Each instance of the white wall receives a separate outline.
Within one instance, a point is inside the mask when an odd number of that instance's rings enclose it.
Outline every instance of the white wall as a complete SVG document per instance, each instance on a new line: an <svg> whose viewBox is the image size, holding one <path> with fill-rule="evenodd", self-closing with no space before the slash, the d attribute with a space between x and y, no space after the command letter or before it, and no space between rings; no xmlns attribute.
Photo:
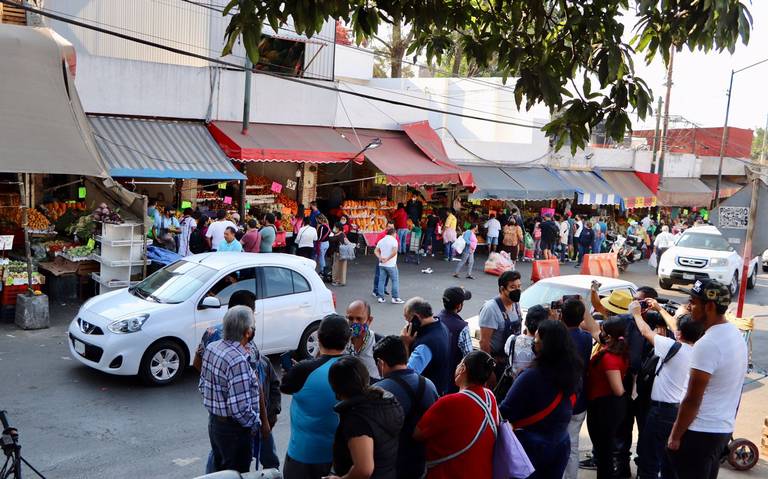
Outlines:
<svg viewBox="0 0 768 479"><path fill-rule="evenodd" d="M335 78L339 80L366 81L371 80L374 63L374 54L353 47L342 45L336 45L335 74Z"/></svg>

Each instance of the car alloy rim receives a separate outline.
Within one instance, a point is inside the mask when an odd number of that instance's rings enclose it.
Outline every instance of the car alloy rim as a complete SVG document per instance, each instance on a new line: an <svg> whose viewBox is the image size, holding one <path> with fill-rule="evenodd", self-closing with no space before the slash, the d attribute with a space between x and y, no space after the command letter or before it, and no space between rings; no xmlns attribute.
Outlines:
<svg viewBox="0 0 768 479"><path fill-rule="evenodd" d="M732 279L730 290L731 290L731 294L735 294L737 291L737 279L735 275Z"/></svg>
<svg viewBox="0 0 768 479"><path fill-rule="evenodd" d="M153 377L158 380L167 380L173 377L179 369L180 361L178 354L174 351L170 349L161 349L155 353L150 363L150 371Z"/></svg>
<svg viewBox="0 0 768 479"><path fill-rule="evenodd" d="M310 357L315 357L319 347L318 342L318 334L316 329L308 337L306 343L306 348L307 352Z"/></svg>

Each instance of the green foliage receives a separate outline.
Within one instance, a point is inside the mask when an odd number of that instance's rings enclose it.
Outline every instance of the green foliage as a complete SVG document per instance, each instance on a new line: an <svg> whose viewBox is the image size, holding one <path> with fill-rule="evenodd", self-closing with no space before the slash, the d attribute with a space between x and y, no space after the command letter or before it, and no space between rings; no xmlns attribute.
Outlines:
<svg viewBox="0 0 768 479"><path fill-rule="evenodd" d="M632 5L639 19L633 30L636 36L628 43L623 41L624 27L620 21L622 14L630 8L629 0L445 0L232 0L226 8L238 8L227 29L225 55L239 35L255 64L258 50L250 39L258 38L264 21L276 29L291 19L296 32L310 36L319 32L326 19L343 19L350 27L357 43L375 36L381 23L397 19L409 26L415 37L406 51L409 56L425 55L429 64L445 64L455 50L454 33L460 32L461 50L468 63L480 68L492 68L506 78L515 78L514 89L518 107L524 104L527 110L540 101L548 106L555 119L542 128L561 148L569 139L572 151L586 144L592 128L604 120L607 134L618 142L631 127L629 112L634 111L642 120L651 113L652 94L646 83L636 76L631 54L643 52L647 63L660 54L667 63L670 50L733 51L739 40L747 44L752 26L752 17L740 0L637 0ZM572 81L578 77L584 79L580 88Z"/></svg>
<svg viewBox="0 0 768 479"><path fill-rule="evenodd" d="M764 128L757 128L754 134L753 139L751 151L751 155L752 159L759 159L763 151L763 147L765 139L766 131ZM768 156L768 143L766 143L766 150L765 152L767 158Z"/></svg>

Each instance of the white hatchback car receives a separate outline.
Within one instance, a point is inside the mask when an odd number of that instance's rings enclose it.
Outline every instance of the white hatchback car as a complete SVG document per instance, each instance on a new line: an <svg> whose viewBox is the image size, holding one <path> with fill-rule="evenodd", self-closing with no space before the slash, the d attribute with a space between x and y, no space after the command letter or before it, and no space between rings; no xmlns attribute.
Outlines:
<svg viewBox="0 0 768 479"><path fill-rule="evenodd" d="M322 317L335 311L335 298L315 271L315 262L301 257L283 254L265 254L221 252L199 254L182 259L154 273L136 286L100 295L89 300L81 308L69 327L69 346L72 355L83 364L107 373L119 375L138 375L149 384L162 385L175 381L193 360L195 351L206 329L222 322L230 296L236 291L246 290L256 294L256 328L254 340L262 353L271 354L294 350L302 357L315 353L317 327Z"/></svg>
<svg viewBox="0 0 768 479"><path fill-rule="evenodd" d="M567 295L579 295L587 301L590 295L592 281L598 281L601 285L599 292L600 297L608 296L615 290L626 290L634 297L638 288L635 284L624 280L606 277L586 275L565 275L540 280L523 291L520 300L520 308L524 320L529 308L535 305L550 306L552 302L560 300ZM478 349L480 336L479 315L467 319L473 344Z"/></svg>

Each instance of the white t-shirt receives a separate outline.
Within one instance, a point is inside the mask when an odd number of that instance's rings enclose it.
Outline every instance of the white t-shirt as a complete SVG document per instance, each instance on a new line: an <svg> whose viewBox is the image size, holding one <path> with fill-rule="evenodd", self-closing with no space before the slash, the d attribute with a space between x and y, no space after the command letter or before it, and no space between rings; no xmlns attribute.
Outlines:
<svg viewBox="0 0 768 479"><path fill-rule="evenodd" d="M677 353L664 365L660 372L658 372L664 358L675 343L674 339L663 336L657 334L654 338L654 354L660 358L657 369L658 374L654 381L651 396L651 400L669 403L680 403L684 396L688 385L693 349L691 345L683 343Z"/></svg>
<svg viewBox="0 0 768 479"><path fill-rule="evenodd" d="M501 223L495 218L491 218L484 224L487 229L487 237L499 237L499 233L501 229Z"/></svg>
<svg viewBox="0 0 768 479"><path fill-rule="evenodd" d="M308 247L313 247L315 242L318 238L317 234L317 230L313 227L309 225L304 225L297 233L296 238L297 244L297 248Z"/></svg>
<svg viewBox="0 0 768 479"><path fill-rule="evenodd" d="M395 267L397 259L398 242L392 235L387 235L379 241L376 246L380 250L380 254L382 258L387 258L394 254L394 256L388 261L384 263L379 263L380 266L389 267Z"/></svg>
<svg viewBox="0 0 768 479"><path fill-rule="evenodd" d="M742 391L744 377L747 371L747 348L743 336L735 326L728 322L710 327L703 336L694 344L691 368L711 374L697 415L689 429L693 431L713 433L733 433L735 418Z"/></svg>
<svg viewBox="0 0 768 479"><path fill-rule="evenodd" d="M560 243L563 244L567 244L568 242L568 238L570 229L570 225L568 221L566 220L565 220L560 223L559 227L560 237Z"/></svg>
<svg viewBox="0 0 768 479"><path fill-rule="evenodd" d="M657 248L668 248L674 245L675 237L674 235L668 232L661 232L654 241L654 246Z"/></svg>
<svg viewBox="0 0 768 479"><path fill-rule="evenodd" d="M211 239L211 248L216 251L220 242L224 240L224 233L227 228L231 227L237 230L237 226L232 222L228 220L222 221L215 221L210 224L206 233L206 237Z"/></svg>
<svg viewBox="0 0 768 479"><path fill-rule="evenodd" d="M574 234L574 238L579 238L583 229L583 222L581 221L576 221L576 228Z"/></svg>

